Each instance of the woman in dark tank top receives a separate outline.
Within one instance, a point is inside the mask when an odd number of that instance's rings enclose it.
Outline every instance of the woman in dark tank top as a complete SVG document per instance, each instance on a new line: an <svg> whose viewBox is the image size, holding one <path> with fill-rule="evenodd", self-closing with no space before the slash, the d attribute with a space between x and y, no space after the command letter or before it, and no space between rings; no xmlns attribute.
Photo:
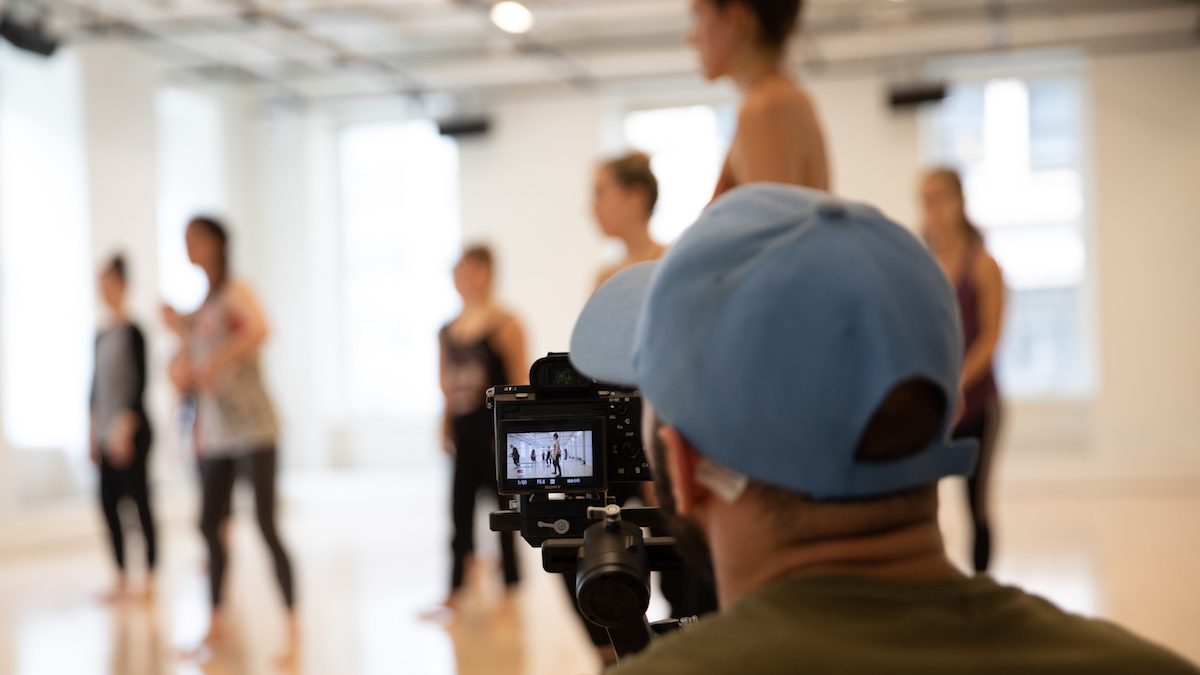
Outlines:
<svg viewBox="0 0 1200 675"><path fill-rule="evenodd" d="M474 513L478 492L487 491L502 509L505 503L497 493L493 422L485 403L486 389L499 384L526 384L528 377L523 331L519 321L496 303L493 293L495 267L490 249L476 245L465 250L454 270L455 287L463 301L462 313L439 332L441 386L445 399L443 434L444 450L454 458L451 508L453 521L452 560L449 592L443 604L445 608L453 610L459 606L467 563L474 550ZM512 533L500 533L503 575L510 599L519 577Z"/></svg>
<svg viewBox="0 0 1200 675"><path fill-rule="evenodd" d="M959 306L964 340L964 359L962 380L963 402L962 413L953 432L954 438L974 438L980 441L980 452L975 472L968 480L968 497L974 529L973 563L977 573L986 571L990 562L991 546L991 527L988 512L990 473L999 423L999 395L993 368L993 360L1002 327L1005 293L1003 277L999 266L986 250L982 236L967 218L961 177L953 169L939 168L927 172L921 181L920 193L923 221L922 234L955 288Z"/></svg>

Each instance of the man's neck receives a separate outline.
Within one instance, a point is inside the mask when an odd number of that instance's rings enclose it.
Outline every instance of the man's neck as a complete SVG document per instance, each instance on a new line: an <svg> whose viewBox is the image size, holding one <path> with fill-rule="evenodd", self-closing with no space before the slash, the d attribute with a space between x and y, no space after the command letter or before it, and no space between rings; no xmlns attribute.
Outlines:
<svg viewBox="0 0 1200 675"><path fill-rule="evenodd" d="M777 581L819 576L852 576L899 583L956 579L965 576L947 558L936 518L930 518L872 534L789 543L775 541L759 527L741 529L723 528L710 530L712 555L721 607L728 607L746 595ZM721 532L732 533L727 541L721 541Z"/></svg>

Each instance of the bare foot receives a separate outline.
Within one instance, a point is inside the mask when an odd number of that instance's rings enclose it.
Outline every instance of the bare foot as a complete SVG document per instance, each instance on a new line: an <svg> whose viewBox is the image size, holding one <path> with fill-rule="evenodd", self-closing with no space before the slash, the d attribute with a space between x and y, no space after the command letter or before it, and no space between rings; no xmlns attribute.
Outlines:
<svg viewBox="0 0 1200 675"><path fill-rule="evenodd" d="M224 622L215 612L210 620L210 626L208 631L202 641L202 645L210 648L222 645L225 641L225 635Z"/></svg>
<svg viewBox="0 0 1200 675"><path fill-rule="evenodd" d="M514 615L517 611L519 604L519 593L517 585L507 585L495 607L495 612L499 615L505 616Z"/></svg>
<svg viewBox="0 0 1200 675"><path fill-rule="evenodd" d="M289 614L287 621L287 635L285 639L285 646L275 660L275 665L278 670L292 672L296 670L299 659L300 629L298 620L295 614Z"/></svg>
<svg viewBox="0 0 1200 675"><path fill-rule="evenodd" d="M112 588L100 595L101 601L110 604L114 604L123 601L128 598L128 583L125 575L119 575Z"/></svg>
<svg viewBox="0 0 1200 675"><path fill-rule="evenodd" d="M155 580L153 575L150 575L145 579L139 599L144 603L152 603L156 596L156 589Z"/></svg>
<svg viewBox="0 0 1200 675"><path fill-rule="evenodd" d="M206 663L213 659L217 651L225 646L226 640L223 622L215 612L211 617L208 631L197 647L189 649L181 649L178 657L200 663Z"/></svg>
<svg viewBox="0 0 1200 675"><path fill-rule="evenodd" d="M461 605L461 591L455 591L447 595L440 605L423 611L418 615L420 620L438 623L448 623L454 619Z"/></svg>

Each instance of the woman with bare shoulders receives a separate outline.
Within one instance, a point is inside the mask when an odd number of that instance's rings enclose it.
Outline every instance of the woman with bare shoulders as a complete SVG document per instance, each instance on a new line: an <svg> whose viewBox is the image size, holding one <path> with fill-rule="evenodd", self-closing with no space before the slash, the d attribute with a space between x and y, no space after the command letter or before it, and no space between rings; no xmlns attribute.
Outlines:
<svg viewBox="0 0 1200 675"><path fill-rule="evenodd" d="M489 387L500 384L527 384L528 366L523 328L516 316L499 305L494 295L494 261L490 249L484 246L473 246L466 249L454 269L454 284L464 304L461 313L441 330L439 337L441 387L445 397L444 448L454 459L452 494L453 538L450 589L443 606L452 610L458 607L467 562L474 550L474 513L477 494L483 490L494 496L502 509L506 504L497 491L493 420L485 404L485 392ZM499 533L504 579L510 599L519 577L512 533ZM518 450L512 450L515 463Z"/></svg>
<svg viewBox="0 0 1200 675"><path fill-rule="evenodd" d="M827 191L831 187L824 140L814 107L808 96L786 72L784 62L788 44L802 8L802 0L692 0L694 23L688 39L699 54L704 76L711 81L729 77L742 94L736 132L714 193L714 198L739 185L758 182L773 182L798 185Z"/></svg>
<svg viewBox="0 0 1200 675"><path fill-rule="evenodd" d="M597 288L614 275L632 265L661 258L667 248L652 238L649 232L650 219L658 199L658 183L651 169L651 158L642 152L631 152L602 162L596 169L594 176L592 210L596 221L605 236L621 240L625 248L625 255L622 260L601 270L596 282Z"/></svg>
<svg viewBox="0 0 1200 675"><path fill-rule="evenodd" d="M973 563L976 572L986 572L991 558L991 529L988 511L988 491L995 444L1000 418L999 393L993 371L993 361L1002 328L1005 297L1005 285L1000 267L986 249L982 235L967 217L963 187L959 174L954 169L940 168L927 171L922 178L919 190L922 215L922 235L955 288L960 309L965 347L962 375L963 410L953 432L954 438L975 438L981 443L975 471L967 480L968 501L974 530Z"/></svg>
<svg viewBox="0 0 1200 675"><path fill-rule="evenodd" d="M189 260L203 270L208 280L208 293L198 310L185 315L168 306L163 306L163 323L183 340L184 350L172 365L170 375L179 390L196 393L195 445L199 460L202 486L200 527L208 548L209 587L212 609L205 646L209 648L228 642L227 619L223 614L228 553L227 522L230 516L234 483L242 475L253 483L258 524L273 561L274 571L288 615L287 643L279 658L280 665L290 666L296 661L299 634L295 608L293 569L275 525L278 421L260 368L260 353L269 333L266 316L252 288L232 275L229 266L229 234L225 225L211 217L195 217L187 226L185 237Z"/></svg>

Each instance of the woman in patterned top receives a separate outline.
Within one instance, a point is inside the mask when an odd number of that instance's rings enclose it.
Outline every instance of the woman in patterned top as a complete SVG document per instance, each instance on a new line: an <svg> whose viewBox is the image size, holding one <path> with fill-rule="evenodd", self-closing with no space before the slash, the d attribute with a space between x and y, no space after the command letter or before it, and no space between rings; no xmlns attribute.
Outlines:
<svg viewBox="0 0 1200 675"><path fill-rule="evenodd" d="M212 218L196 217L187 225L186 244L190 261L205 272L210 286L203 304L193 314L181 315L171 308L164 307L164 322L183 339L185 357L171 372L178 388L196 393L195 447L199 456L202 485L201 529L209 551L210 594L213 608L206 646L221 642L225 636L221 611L228 550L222 527L230 516L233 486L239 474L251 480L254 488L256 512L260 530L273 558L274 570L288 613L288 642L279 658L284 664L295 659L298 630L296 619L293 574L290 560L278 535L275 520L278 422L261 373L259 354L268 334L267 321L254 293L247 284L230 276L228 265L229 234L223 224Z"/></svg>

